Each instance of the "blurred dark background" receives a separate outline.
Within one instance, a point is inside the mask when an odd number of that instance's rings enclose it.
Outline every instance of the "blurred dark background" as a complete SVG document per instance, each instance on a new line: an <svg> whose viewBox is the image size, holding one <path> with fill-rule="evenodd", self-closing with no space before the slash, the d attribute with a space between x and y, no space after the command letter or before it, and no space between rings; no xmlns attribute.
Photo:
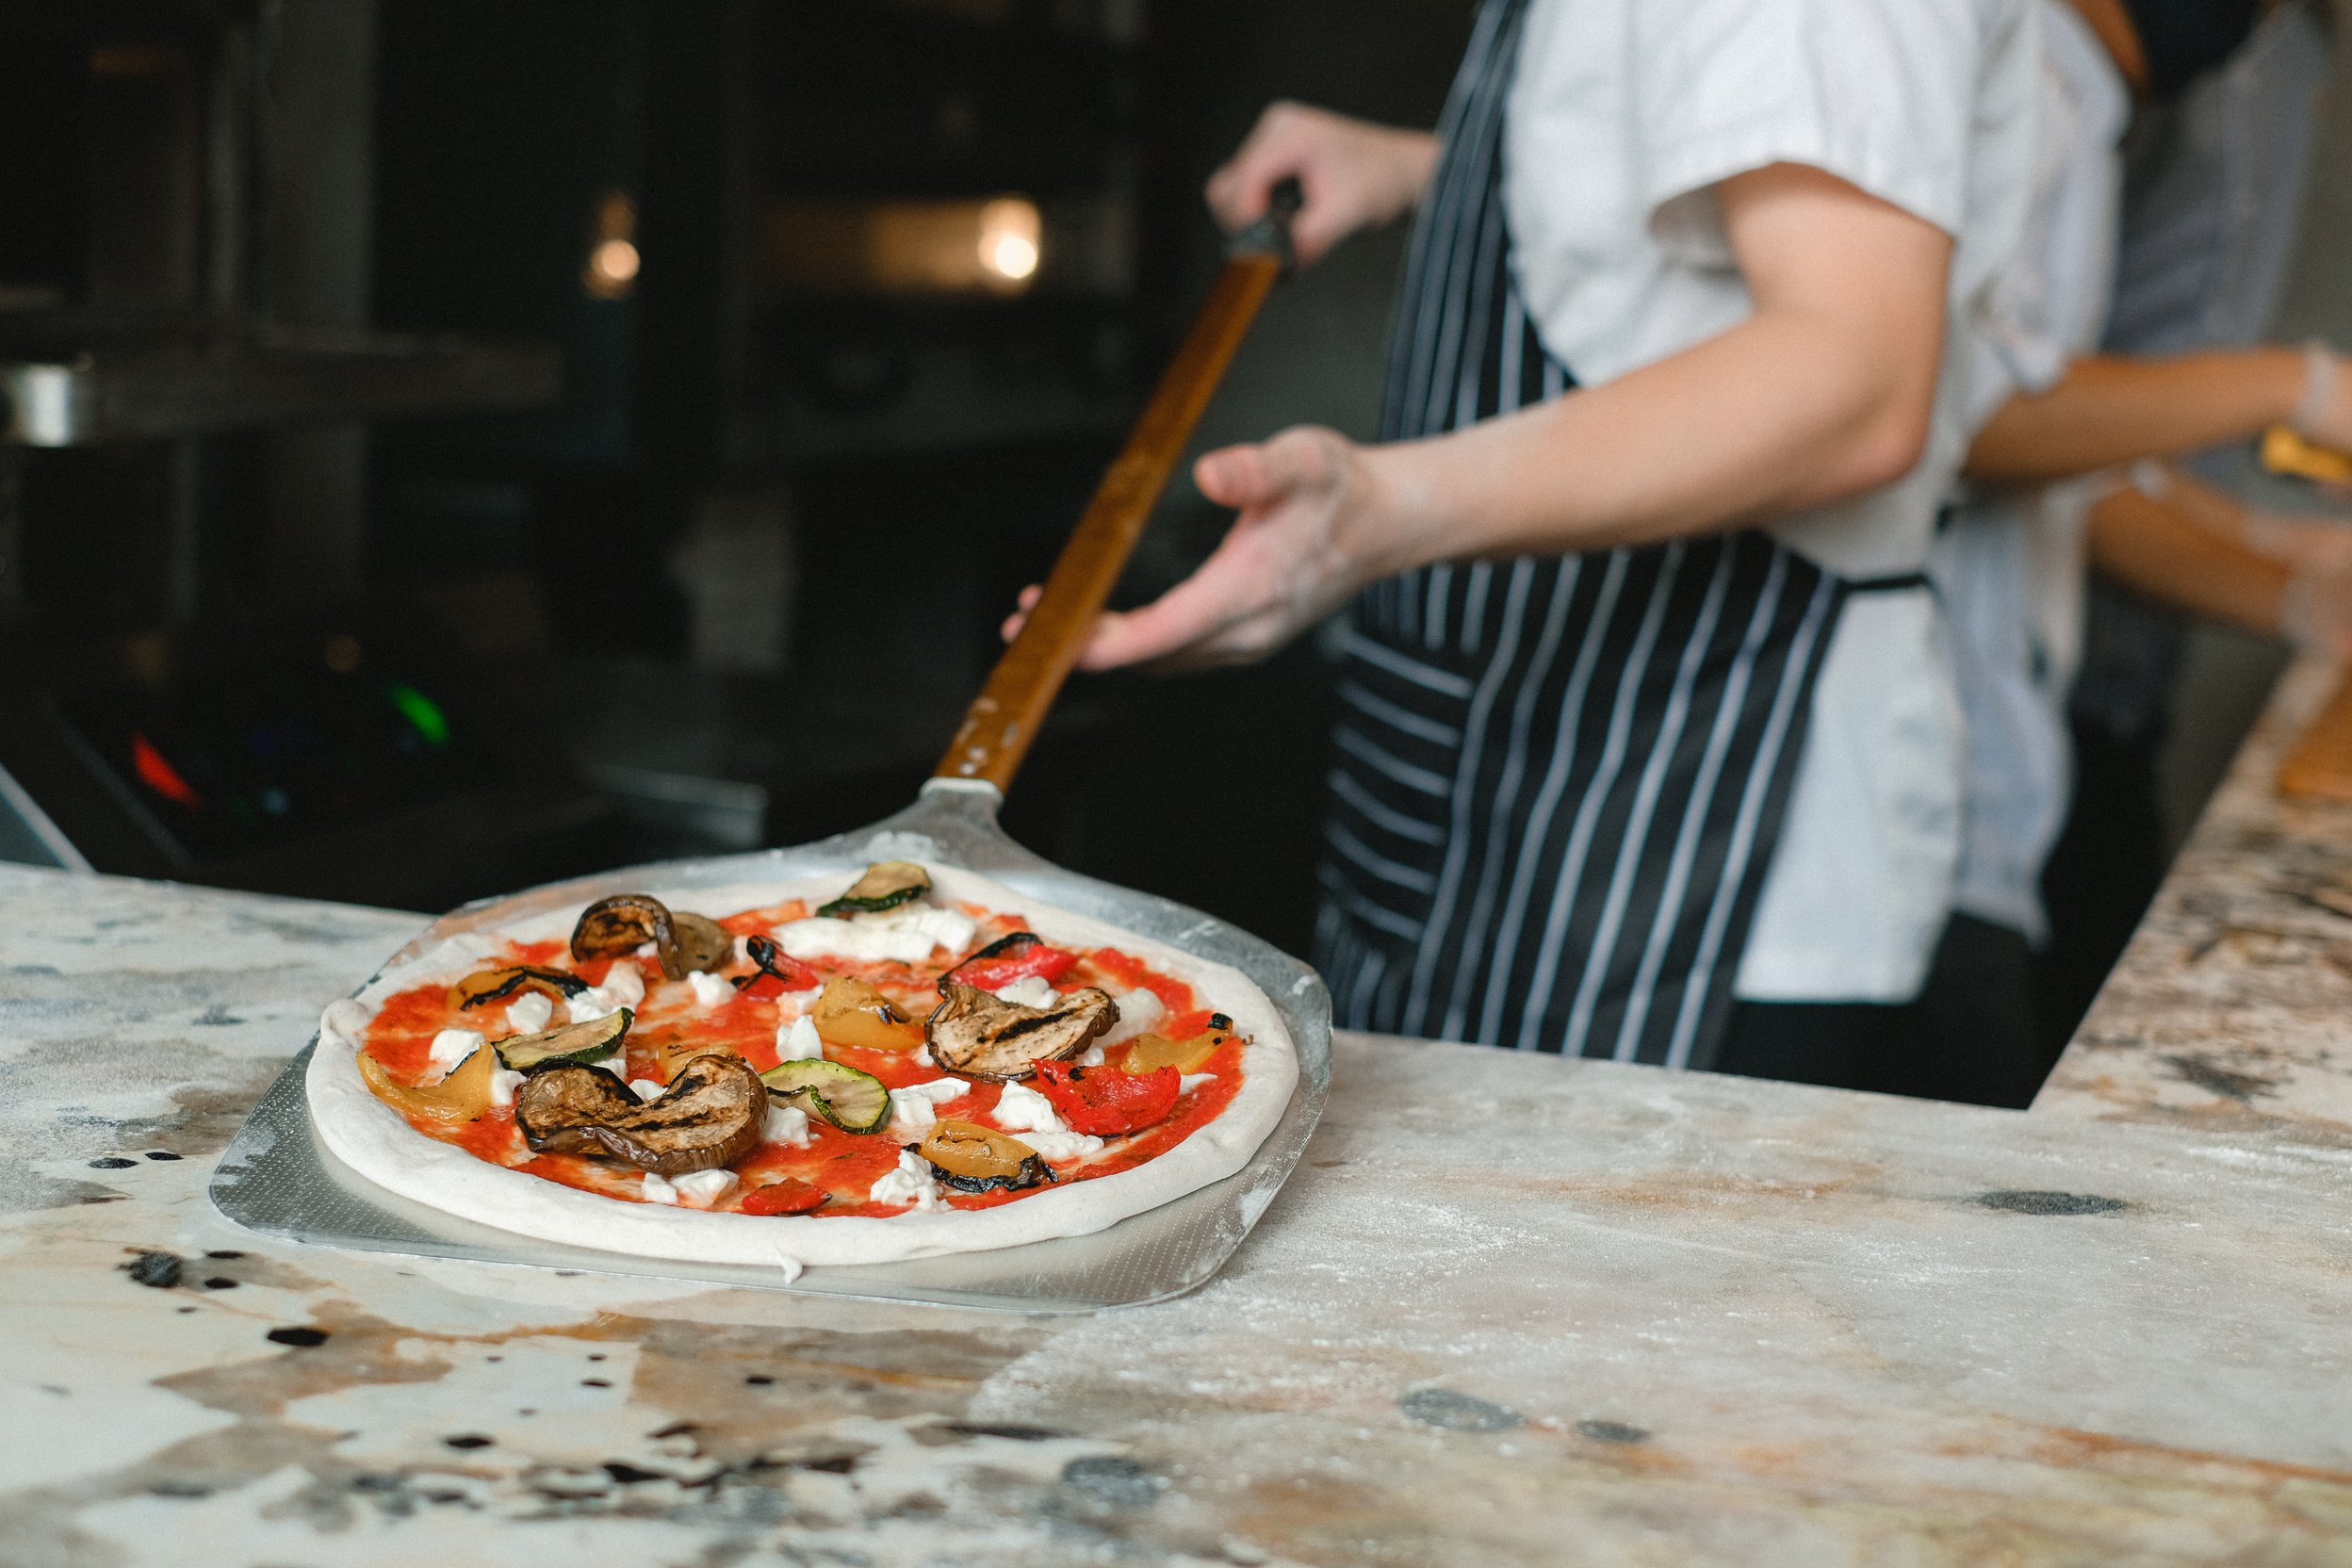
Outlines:
<svg viewBox="0 0 2352 1568"><path fill-rule="evenodd" d="M549 877L638 859L794 842L870 821L910 801L995 655L995 627L1021 585L1040 576L1214 275L1220 253L1198 192L1266 100L1287 94L1396 122L1433 122L1475 7L1464 0L0 0L0 348L8 422L0 476L0 780L40 810L1 813L0 856L431 909ZM1311 642L1262 669L1193 678L1082 678L1071 685L1008 804L1007 826L1063 864L1203 906L1295 950L1306 946L1325 744L1326 666ZM1203 425L1204 446L1312 419L1370 434L1400 233L1353 245L1273 302ZM1120 593L1135 602L1175 580L1215 543L1226 519L1179 481Z"/></svg>
<svg viewBox="0 0 2352 1568"><path fill-rule="evenodd" d="M1268 99L1287 95L1396 122L1434 121L1476 0L0 0L0 857L433 910L562 874L649 858L796 842L875 819L909 802L985 675L1014 593L1042 573L1211 281L1220 254L1199 188ZM1326 738L1328 667L1312 638L1264 667L1210 677L1077 678L1011 796L1007 826L1065 865L1204 906L1295 951L1308 945ZM1370 435L1401 233L1357 240L1276 296L1203 423L1202 447L1311 420ZM2179 688L2164 783L2176 844L2217 780L2283 657L2272 644L2199 629ZM2352 93L2337 92L2280 334L2352 340ZM1174 581L1212 547L1226 520L1178 480L1120 592L1135 603Z"/></svg>

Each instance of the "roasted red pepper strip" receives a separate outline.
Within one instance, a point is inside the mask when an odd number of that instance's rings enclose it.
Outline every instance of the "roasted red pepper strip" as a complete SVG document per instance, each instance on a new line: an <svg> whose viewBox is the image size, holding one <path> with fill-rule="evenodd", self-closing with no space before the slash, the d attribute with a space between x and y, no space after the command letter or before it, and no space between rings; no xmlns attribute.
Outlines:
<svg viewBox="0 0 2352 1568"><path fill-rule="evenodd" d="M745 1193L740 1201L740 1212L760 1216L782 1216L805 1214L827 1202L832 1195L825 1189L797 1178L784 1177L775 1182L756 1187Z"/></svg>
<svg viewBox="0 0 2352 1568"><path fill-rule="evenodd" d="M1117 1136L1160 1123L1173 1111L1181 1092L1181 1074L1171 1066L1135 1075L1110 1067L1085 1068L1062 1062L1045 1062L1038 1066L1038 1086L1071 1130L1095 1136Z"/></svg>
<svg viewBox="0 0 2352 1568"><path fill-rule="evenodd" d="M734 983L740 994L760 1000L772 1000L787 992L804 991L823 985L822 975L807 965L782 954L768 938L755 936L746 939L746 949L758 971L753 975L737 977Z"/></svg>
<svg viewBox="0 0 2352 1568"><path fill-rule="evenodd" d="M1034 975L1052 985L1078 963L1078 955L1048 945L1032 932L1016 932L989 945L942 976L941 987L953 981L991 992Z"/></svg>

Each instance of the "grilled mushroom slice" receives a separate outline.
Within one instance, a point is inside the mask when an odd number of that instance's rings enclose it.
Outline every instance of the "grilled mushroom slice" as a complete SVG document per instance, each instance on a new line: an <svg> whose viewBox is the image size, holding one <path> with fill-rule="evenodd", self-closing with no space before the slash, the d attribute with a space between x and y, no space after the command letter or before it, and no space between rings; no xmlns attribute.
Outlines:
<svg viewBox="0 0 2352 1568"><path fill-rule="evenodd" d="M946 1000L929 1016L924 1028L932 1056L939 1067L968 1077L1006 1082L1032 1077L1037 1062L1076 1056L1118 1021L1118 1004L1101 988L1088 988L1065 994L1049 1009L1005 1002L972 986L951 982L945 988Z"/></svg>
<svg viewBox="0 0 2352 1568"><path fill-rule="evenodd" d="M932 890L927 871L916 863L902 861L873 863L859 880L840 897L820 906L816 912L819 917L841 918L862 913L879 913L913 901Z"/></svg>
<svg viewBox="0 0 2352 1568"><path fill-rule="evenodd" d="M707 972L722 967L733 954L733 937L712 920L686 911L674 912L649 894L612 895L589 906L582 913L570 938L570 953L576 961L630 953L648 942L653 943L663 975L674 982L694 972Z"/></svg>
<svg viewBox="0 0 2352 1568"><path fill-rule="evenodd" d="M660 1098L642 1104L616 1075L602 1069L575 1065L550 1067L531 1074L515 1093L515 1123L532 1151L609 1156L667 1177L727 1166L746 1154L760 1140L768 1104L766 1089L749 1064L730 1053L711 1052L690 1060Z"/></svg>

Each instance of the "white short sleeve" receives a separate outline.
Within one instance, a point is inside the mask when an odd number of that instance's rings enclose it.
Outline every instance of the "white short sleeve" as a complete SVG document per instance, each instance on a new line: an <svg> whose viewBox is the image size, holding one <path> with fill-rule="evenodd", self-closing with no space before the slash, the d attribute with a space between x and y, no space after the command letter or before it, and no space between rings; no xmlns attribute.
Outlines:
<svg viewBox="0 0 2352 1568"><path fill-rule="evenodd" d="M1730 176L1785 161L1821 169L1952 234L1958 235L1968 215L1973 102L1987 41L1977 7L1938 0L1640 0L1633 20L1634 114L1643 154L1640 193L1657 237L1669 253L1696 262L1731 263L1711 186Z"/></svg>

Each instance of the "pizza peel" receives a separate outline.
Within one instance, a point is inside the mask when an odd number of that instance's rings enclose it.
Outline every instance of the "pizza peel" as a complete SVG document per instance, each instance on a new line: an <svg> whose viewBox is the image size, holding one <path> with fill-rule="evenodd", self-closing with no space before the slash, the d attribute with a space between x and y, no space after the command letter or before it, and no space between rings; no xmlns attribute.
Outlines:
<svg viewBox="0 0 2352 1568"><path fill-rule="evenodd" d="M869 826L795 848L634 866L476 903L436 920L384 965L388 970L454 937L645 887L690 890L820 873L853 877L873 860L909 859L961 866L1047 903L1156 939L1243 972L1273 1002L1299 1054L1299 1079L1281 1120L1240 1172L1093 1234L882 1266L811 1268L790 1281L779 1270L660 1260L550 1244L457 1218L391 1194L341 1166L312 1131L303 1082L316 1037L267 1091L221 1159L209 1188L214 1204L233 1222L276 1237L368 1250L738 1286L1038 1313L1084 1312L1162 1299L1203 1283L1237 1248L1295 1165L1321 1112L1330 1078L1331 1001L1315 972L1260 939L1186 906L1064 871L1021 846L1000 829L997 811L1210 399L1265 300L1290 265L1288 224L1301 200L1295 182L1283 183L1266 217L1234 239L1214 289L1058 558L1038 600L975 700L934 774L911 807Z"/></svg>

